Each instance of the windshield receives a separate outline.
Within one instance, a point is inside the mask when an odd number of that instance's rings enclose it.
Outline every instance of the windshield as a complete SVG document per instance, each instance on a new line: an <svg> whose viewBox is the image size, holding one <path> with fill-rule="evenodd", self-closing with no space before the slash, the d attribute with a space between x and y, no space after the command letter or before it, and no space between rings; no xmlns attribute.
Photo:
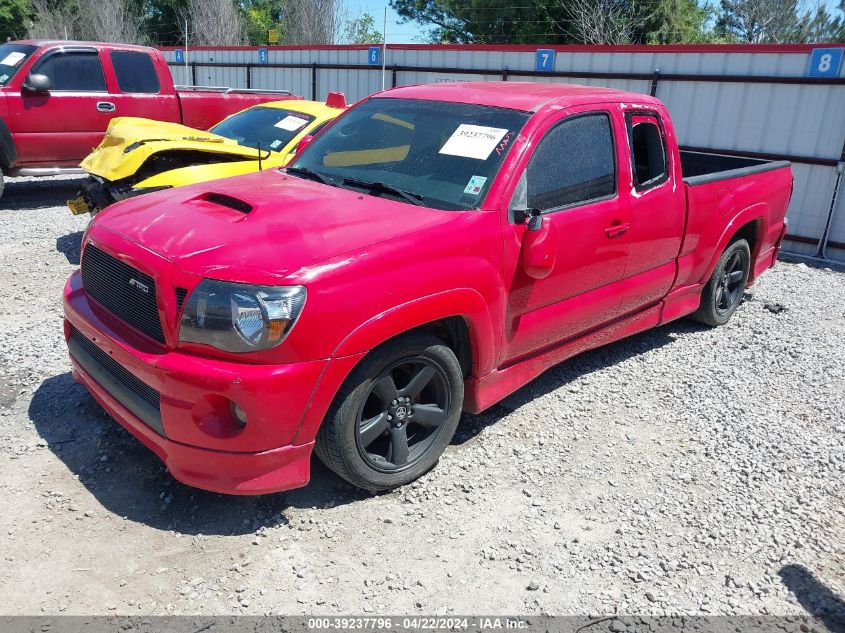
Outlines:
<svg viewBox="0 0 845 633"><path fill-rule="evenodd" d="M254 107L232 116L210 129L210 132L235 140L241 145L257 149L260 145L261 150L281 151L307 125L313 121L314 117L303 113L280 108L262 107Z"/></svg>
<svg viewBox="0 0 845 633"><path fill-rule="evenodd" d="M394 98L372 98L356 106L314 140L291 165L291 174L297 176L311 175L335 185L353 189L381 197L393 197L410 202L409 196L430 207L451 210L478 208L494 178L512 142L529 117L529 113L507 109L470 104Z"/></svg>
<svg viewBox="0 0 845 633"><path fill-rule="evenodd" d="M32 53L36 50L36 46L16 44L4 44L0 46L0 86L5 86Z"/></svg>

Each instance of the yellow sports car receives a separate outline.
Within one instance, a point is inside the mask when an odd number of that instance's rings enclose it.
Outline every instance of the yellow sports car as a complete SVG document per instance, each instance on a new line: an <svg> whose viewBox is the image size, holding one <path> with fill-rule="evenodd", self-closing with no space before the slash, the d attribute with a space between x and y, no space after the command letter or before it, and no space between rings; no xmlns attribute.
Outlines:
<svg viewBox="0 0 845 633"><path fill-rule="evenodd" d="M81 166L90 176L75 199L67 202L73 214L95 213L116 201L154 191L243 174L285 165L292 156L300 140L306 136L316 134L347 107L343 93L330 93L325 102L287 100L267 103L246 109L227 118L206 132L176 124L135 117L120 117L113 119L100 145L83 160Z"/></svg>

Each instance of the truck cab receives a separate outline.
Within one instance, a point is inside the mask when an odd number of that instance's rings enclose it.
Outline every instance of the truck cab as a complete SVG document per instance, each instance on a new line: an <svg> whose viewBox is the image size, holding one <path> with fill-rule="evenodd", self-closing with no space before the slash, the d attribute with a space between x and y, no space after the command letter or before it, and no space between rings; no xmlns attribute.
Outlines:
<svg viewBox="0 0 845 633"><path fill-rule="evenodd" d="M27 40L0 44L0 168L6 176L24 175L33 176L77 172L80 161L98 145L113 117L144 117L206 129L230 114L249 106L275 99L294 98L285 91L272 92L178 89L174 85L165 59L159 51L146 47L104 43ZM2 175L0 175L0 195L2 195Z"/></svg>

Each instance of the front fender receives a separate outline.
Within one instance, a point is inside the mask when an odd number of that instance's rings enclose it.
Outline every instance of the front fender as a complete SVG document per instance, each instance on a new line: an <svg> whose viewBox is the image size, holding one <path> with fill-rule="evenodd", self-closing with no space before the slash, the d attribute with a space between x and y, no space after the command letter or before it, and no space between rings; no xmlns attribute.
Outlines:
<svg viewBox="0 0 845 633"><path fill-rule="evenodd" d="M468 327L472 352L473 368L472 373L481 376L492 371L494 364L494 332L487 304L480 293L473 289L462 288L442 292L416 299L394 307L374 316L351 332L332 353L333 357L349 356L369 351L391 338L413 329L444 318L459 317L464 319Z"/></svg>
<svg viewBox="0 0 845 633"><path fill-rule="evenodd" d="M177 187L220 179L257 172L260 168L257 160L229 162L190 166L171 170L152 176L134 185L136 189L164 187ZM284 164L275 155L270 159L262 161L262 170L280 166Z"/></svg>
<svg viewBox="0 0 845 633"><path fill-rule="evenodd" d="M17 149L11 131L4 120L0 117L0 169L7 170L17 162L18 158Z"/></svg>

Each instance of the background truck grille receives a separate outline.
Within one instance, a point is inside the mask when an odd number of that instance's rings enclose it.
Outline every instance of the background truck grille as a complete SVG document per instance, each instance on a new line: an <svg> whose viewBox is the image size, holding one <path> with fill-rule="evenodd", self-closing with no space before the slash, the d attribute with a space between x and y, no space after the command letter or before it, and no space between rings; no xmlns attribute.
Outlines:
<svg viewBox="0 0 845 633"><path fill-rule="evenodd" d="M161 322L158 310L155 282L151 277L120 261L92 245L88 244L85 248L81 264L82 283L85 291L94 299L118 317L133 327L162 344L165 343Z"/></svg>

